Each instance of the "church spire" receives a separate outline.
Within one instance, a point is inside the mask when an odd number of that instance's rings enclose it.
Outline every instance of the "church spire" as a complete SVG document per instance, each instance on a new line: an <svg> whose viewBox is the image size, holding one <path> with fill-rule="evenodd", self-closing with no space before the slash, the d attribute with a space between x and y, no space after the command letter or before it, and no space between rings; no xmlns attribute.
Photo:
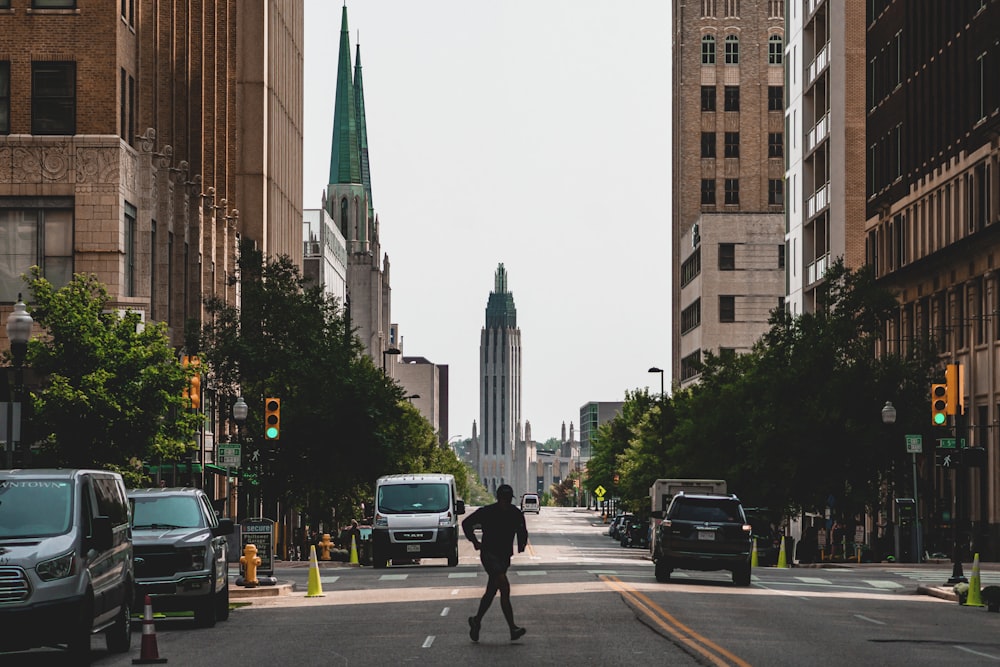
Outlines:
<svg viewBox="0 0 1000 667"><path fill-rule="evenodd" d="M353 85L354 89L354 101L360 162L361 180L368 200L369 220L374 220L374 210L372 196L368 146L367 140L366 123L360 51L360 43L356 47L356 56Z"/></svg>
<svg viewBox="0 0 1000 667"><path fill-rule="evenodd" d="M361 183L361 165L354 93L352 79L347 11L346 4L342 12L342 21L336 90L334 122L329 181L330 184Z"/></svg>

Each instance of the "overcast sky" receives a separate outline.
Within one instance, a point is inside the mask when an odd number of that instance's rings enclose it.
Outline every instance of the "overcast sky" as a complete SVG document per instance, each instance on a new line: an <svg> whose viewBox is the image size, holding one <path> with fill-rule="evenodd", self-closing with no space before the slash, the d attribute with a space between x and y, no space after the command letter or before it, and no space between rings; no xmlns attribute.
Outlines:
<svg viewBox="0 0 1000 667"><path fill-rule="evenodd" d="M669 386L670 2L664 0L352 0L347 3L352 55L360 40L374 207L380 221L380 242L391 263L392 321L399 324L404 354L448 365L450 375L449 434L470 437L473 421L479 424L478 357L486 306L499 262L506 267L522 339L522 415L537 442L560 436L562 423L579 425L579 408L588 401L622 401L626 391L648 387L658 393L660 377L647 371L652 365L666 369ZM342 0L305 0L305 46L304 207L317 208L328 180Z"/></svg>

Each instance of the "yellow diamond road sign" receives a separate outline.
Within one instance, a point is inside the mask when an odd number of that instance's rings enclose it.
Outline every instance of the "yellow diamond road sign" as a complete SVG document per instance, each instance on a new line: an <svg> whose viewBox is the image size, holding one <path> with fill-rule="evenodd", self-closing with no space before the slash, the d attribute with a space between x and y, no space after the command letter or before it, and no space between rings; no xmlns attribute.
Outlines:
<svg viewBox="0 0 1000 667"><path fill-rule="evenodd" d="M594 493L598 496L602 496L606 494L606 489L601 485L600 485L594 489Z"/></svg>

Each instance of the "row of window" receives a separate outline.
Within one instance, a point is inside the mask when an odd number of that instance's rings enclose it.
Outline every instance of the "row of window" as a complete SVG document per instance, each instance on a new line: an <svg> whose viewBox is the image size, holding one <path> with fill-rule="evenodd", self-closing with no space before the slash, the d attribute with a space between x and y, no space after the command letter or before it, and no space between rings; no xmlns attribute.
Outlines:
<svg viewBox="0 0 1000 667"><path fill-rule="evenodd" d="M723 18L738 18L741 16L740 5L740 0L702 0L701 18L714 18L718 16L718 7L721 1L724 13ZM767 0L768 19L784 19L784 0Z"/></svg>
<svg viewBox="0 0 1000 667"><path fill-rule="evenodd" d="M740 158L740 132L724 132L724 157L731 158ZM701 158L717 158L716 147L716 132L701 132ZM768 133L768 158L783 158L783 133Z"/></svg>
<svg viewBox="0 0 1000 667"><path fill-rule="evenodd" d="M75 9L77 6L77 0L30 0L30 7L33 9ZM0 0L0 9L11 9L11 0ZM131 0L122 0L123 8L123 16L125 16L125 3ZM25 2L26 6L29 3Z"/></svg>
<svg viewBox="0 0 1000 667"><path fill-rule="evenodd" d="M681 286L684 287L701 273L701 247L699 247L682 263L681 274ZM718 248L718 271L736 271L736 243L719 243ZM784 245L779 245L777 255L778 259L776 268L785 269L785 249Z"/></svg>
<svg viewBox="0 0 1000 667"><path fill-rule="evenodd" d="M784 179L768 179L768 206L779 206L784 204ZM716 179L701 179L701 206L712 206L717 204L716 189ZM727 178L724 182L724 205L739 205L740 201L739 197L740 189L739 179Z"/></svg>
<svg viewBox="0 0 1000 667"><path fill-rule="evenodd" d="M717 112L717 91L715 86L703 86L701 88L701 110L707 112ZM740 111L740 86L728 86L724 87L724 111ZM768 86L768 111L784 112L783 86Z"/></svg>
<svg viewBox="0 0 1000 667"><path fill-rule="evenodd" d="M727 34L723 40L724 48L724 62L728 65L738 65L740 61L740 52L739 37L735 34ZM779 65L783 65L783 39L781 35L773 34L768 38L768 65ZM716 65L716 37L711 34L707 34L702 37L701 44L701 61L703 65Z"/></svg>
<svg viewBox="0 0 1000 667"><path fill-rule="evenodd" d="M76 62L50 61L32 63L31 133L38 135L71 135L76 133ZM9 61L0 61L0 134L9 134L11 130L10 111L11 70Z"/></svg>

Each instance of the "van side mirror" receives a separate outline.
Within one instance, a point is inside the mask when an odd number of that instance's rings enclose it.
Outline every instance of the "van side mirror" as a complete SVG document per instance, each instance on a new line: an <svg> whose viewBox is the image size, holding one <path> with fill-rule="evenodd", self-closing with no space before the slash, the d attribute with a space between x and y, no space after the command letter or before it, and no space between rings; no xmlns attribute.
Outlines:
<svg viewBox="0 0 1000 667"><path fill-rule="evenodd" d="M107 516L99 516L92 519L92 531L91 546L97 551L107 551L113 546L113 530L111 518Z"/></svg>
<svg viewBox="0 0 1000 667"><path fill-rule="evenodd" d="M220 518L216 527L212 529L213 536L229 535L234 533L234 524L232 518Z"/></svg>
<svg viewBox="0 0 1000 667"><path fill-rule="evenodd" d="M458 499L456 502L456 514L461 515L465 513L465 505L464 500Z"/></svg>

